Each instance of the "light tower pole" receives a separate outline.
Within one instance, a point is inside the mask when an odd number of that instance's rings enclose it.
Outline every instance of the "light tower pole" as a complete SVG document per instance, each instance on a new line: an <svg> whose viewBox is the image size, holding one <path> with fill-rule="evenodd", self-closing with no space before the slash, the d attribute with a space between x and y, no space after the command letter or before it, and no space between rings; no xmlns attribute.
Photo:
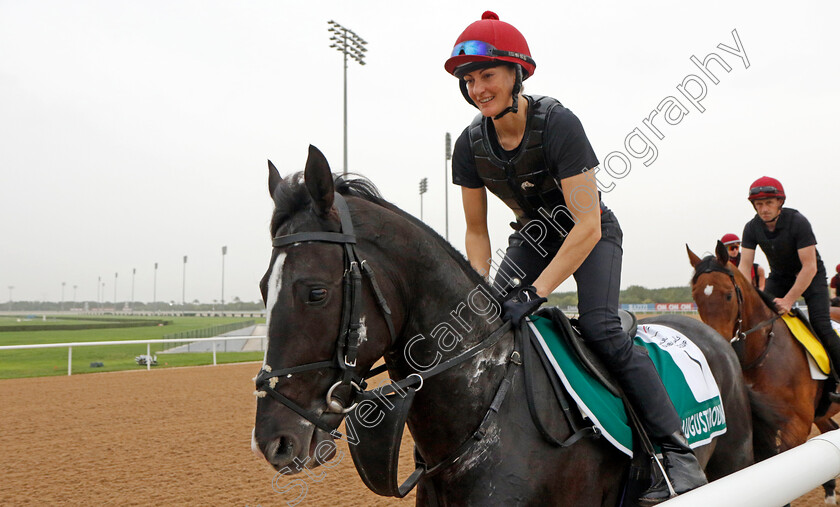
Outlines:
<svg viewBox="0 0 840 507"><path fill-rule="evenodd" d="M367 42L360 37L353 31L330 19L328 31L332 34L330 38L333 42L329 47L334 48L343 53L344 91L343 90L344 102L344 128L343 132L344 140L344 162L343 173L346 175L348 171L347 140L347 62L348 56L356 61L361 65L365 65L364 59L365 55Z"/></svg>
<svg viewBox="0 0 840 507"><path fill-rule="evenodd" d="M131 295L131 299L129 303L129 305L133 304L134 300L135 277L136 273L136 268L132 268L132 276Z"/></svg>
<svg viewBox="0 0 840 507"><path fill-rule="evenodd" d="M158 268L158 264L156 261L154 264L153 289L153 300L152 302L156 309L157 306L156 301L156 277Z"/></svg>
<svg viewBox="0 0 840 507"><path fill-rule="evenodd" d="M422 178L419 185L420 201L420 216L422 222L423 220L423 194L427 192L427 188L428 180L427 178Z"/></svg>
<svg viewBox="0 0 840 507"><path fill-rule="evenodd" d="M188 259L187 255L183 255L183 271L182 292L182 305L185 305L185 293L186 267L187 259Z"/></svg>
<svg viewBox="0 0 840 507"><path fill-rule="evenodd" d="M221 275L222 273L221 286L221 303L223 307L224 305L224 268L225 262L224 264L226 254L227 252L227 246L223 246L222 249L222 270Z"/></svg>

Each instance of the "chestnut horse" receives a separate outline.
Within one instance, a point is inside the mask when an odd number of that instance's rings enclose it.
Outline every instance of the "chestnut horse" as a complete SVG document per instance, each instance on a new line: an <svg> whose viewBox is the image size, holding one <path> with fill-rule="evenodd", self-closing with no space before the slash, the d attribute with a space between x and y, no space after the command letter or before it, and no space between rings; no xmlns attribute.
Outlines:
<svg viewBox="0 0 840 507"><path fill-rule="evenodd" d="M701 259L686 245L690 263L695 270L692 280L692 294L701 319L725 337L730 338L738 353L746 383L753 389L773 400L780 424L776 437L769 442L755 443L756 460L761 460L804 443L809 438L812 422L824 433L839 427L830 417L840 411L840 405L832 404L826 409L823 400L823 390L832 386L826 382L812 379L804 347L795 339L784 322L768 307L752 284L729 261L728 251L719 240L715 254ZM835 503L834 479L824 484L827 503ZM840 308L832 308L832 320L840 316Z"/></svg>

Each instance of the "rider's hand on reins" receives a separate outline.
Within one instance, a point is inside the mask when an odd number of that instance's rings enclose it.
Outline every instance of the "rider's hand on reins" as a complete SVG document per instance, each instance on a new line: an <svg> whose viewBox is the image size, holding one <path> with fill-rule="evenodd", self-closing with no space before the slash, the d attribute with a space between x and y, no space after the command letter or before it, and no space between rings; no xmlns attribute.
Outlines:
<svg viewBox="0 0 840 507"><path fill-rule="evenodd" d="M789 313L791 311L793 304L789 302L784 298L775 298L774 300L777 310L780 315L784 315Z"/></svg>
<svg viewBox="0 0 840 507"><path fill-rule="evenodd" d="M531 314L539 308L547 299L539 296L534 286L527 286L515 290L510 298L503 302L502 306L503 310L502 318L505 321L511 320L516 325L520 324L524 317Z"/></svg>

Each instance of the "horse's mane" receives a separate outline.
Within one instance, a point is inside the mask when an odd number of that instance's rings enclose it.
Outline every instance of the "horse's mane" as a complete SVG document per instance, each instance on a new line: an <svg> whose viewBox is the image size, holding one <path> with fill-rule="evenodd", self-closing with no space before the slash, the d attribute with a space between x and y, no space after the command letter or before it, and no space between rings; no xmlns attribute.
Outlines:
<svg viewBox="0 0 840 507"><path fill-rule="evenodd" d="M433 238L436 243L447 253L470 278L474 283L487 287L487 281L475 270L464 256L434 230L422 221L383 198L381 194L373 182L363 176L351 173L347 175L334 175L335 190L341 195L356 197L384 208L398 215L418 227ZM298 172L283 179L283 184L278 185L274 195L275 207L272 217L270 230L273 237L283 222L287 220L294 214L308 208L311 202L311 198L304 182L303 172Z"/></svg>

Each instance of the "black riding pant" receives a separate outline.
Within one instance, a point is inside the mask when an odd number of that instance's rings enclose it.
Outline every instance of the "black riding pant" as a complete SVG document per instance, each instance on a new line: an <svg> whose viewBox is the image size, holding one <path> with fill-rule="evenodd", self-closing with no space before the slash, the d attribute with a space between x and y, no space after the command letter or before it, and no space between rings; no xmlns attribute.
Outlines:
<svg viewBox="0 0 840 507"><path fill-rule="evenodd" d="M644 349L634 346L631 340L622 330L618 314L623 236L619 223L611 211L606 211L601 218L602 237L587 258L574 274L578 295L579 327L583 337L619 382L652 438L661 439L681 429L681 421L652 362ZM497 294L505 294L513 287L531 285L554 257L563 242L562 237L537 243L548 254L544 254L527 241L520 231L510 236L504 260L500 265L494 281L494 288Z"/></svg>
<svg viewBox="0 0 840 507"><path fill-rule="evenodd" d="M820 268L811 283L802 295L808 308L808 315L810 323L819 340L825 347L832 362L832 367L836 372L840 365L840 339L831 325L830 312L830 303L825 270ZM787 277L776 275L772 272L766 281L765 291L774 297L779 298L784 297L793 285L796 277Z"/></svg>

